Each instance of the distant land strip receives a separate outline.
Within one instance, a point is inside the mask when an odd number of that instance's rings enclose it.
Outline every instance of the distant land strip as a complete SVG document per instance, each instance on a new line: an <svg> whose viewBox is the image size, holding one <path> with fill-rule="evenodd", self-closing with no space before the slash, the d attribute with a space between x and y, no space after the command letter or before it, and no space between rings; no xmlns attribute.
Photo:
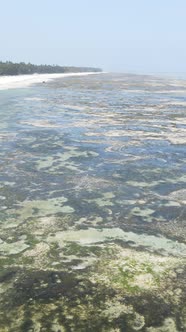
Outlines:
<svg viewBox="0 0 186 332"><path fill-rule="evenodd" d="M0 76L4 76L10 75L8 76L15 75L21 75L36 74L36 73L40 74L61 73L71 73L92 72L102 72L102 69L98 68L86 67L63 66L55 65L36 65L29 63L19 62L21 63L15 63L8 61L4 62L0 61Z"/></svg>

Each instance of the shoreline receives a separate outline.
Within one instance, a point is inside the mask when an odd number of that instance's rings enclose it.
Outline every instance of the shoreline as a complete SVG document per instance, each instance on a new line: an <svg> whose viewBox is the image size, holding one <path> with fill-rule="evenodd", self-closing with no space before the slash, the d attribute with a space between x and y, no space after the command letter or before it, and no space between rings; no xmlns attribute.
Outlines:
<svg viewBox="0 0 186 332"><path fill-rule="evenodd" d="M34 74L28 75L4 76L0 76L0 90L4 90L20 88L25 88L30 86L36 83L42 83L43 81L47 82L53 80L57 78L67 77L76 76L84 76L103 73L101 72L82 72L80 73L64 73L44 74Z"/></svg>

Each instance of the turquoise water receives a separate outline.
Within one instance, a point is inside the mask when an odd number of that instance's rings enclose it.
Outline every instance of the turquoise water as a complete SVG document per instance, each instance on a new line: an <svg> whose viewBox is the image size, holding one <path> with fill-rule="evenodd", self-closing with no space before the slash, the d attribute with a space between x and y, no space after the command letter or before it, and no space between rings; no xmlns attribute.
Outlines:
<svg viewBox="0 0 186 332"><path fill-rule="evenodd" d="M186 205L186 141L185 137L186 131L186 84L184 80L146 76L111 74L103 74L84 77L66 78L28 88L0 91L0 229L0 262L1 266L0 279L0 331L153 331L185 331L185 278L186 236L185 229Z"/></svg>

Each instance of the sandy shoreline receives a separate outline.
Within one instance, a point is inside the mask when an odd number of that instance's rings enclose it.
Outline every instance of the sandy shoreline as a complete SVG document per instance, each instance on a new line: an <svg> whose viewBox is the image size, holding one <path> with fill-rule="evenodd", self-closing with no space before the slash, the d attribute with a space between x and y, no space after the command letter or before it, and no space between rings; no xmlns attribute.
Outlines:
<svg viewBox="0 0 186 332"><path fill-rule="evenodd" d="M95 74L99 74L96 72L84 72L80 73L69 73L49 74L36 74L28 75L8 76L0 76L0 90L12 89L19 88L24 88L36 83L42 83L43 81L47 82L54 79L63 77L78 76L83 76Z"/></svg>

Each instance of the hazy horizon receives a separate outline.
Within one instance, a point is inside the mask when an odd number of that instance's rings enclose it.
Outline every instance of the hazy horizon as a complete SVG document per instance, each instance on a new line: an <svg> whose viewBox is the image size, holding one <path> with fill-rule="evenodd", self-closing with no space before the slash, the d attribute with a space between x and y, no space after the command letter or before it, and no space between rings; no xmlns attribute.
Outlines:
<svg viewBox="0 0 186 332"><path fill-rule="evenodd" d="M181 74L186 73L186 65L185 61L186 55L185 32L186 24L185 20L186 4L183 0L173 1L164 0L163 4L160 0L153 4L146 0L139 1L135 0L128 1L116 0L115 2L103 0L100 4L97 0L90 4L83 0L76 2L71 0L67 2L56 0L52 2L40 0L39 3L34 0L30 3L26 3L22 0L13 1L9 0L1 4L2 14L0 25L3 32L1 39L1 51L0 60L18 62L24 61L39 64L56 64L64 66L86 66L101 67L104 71L117 72L171 74Z"/></svg>

